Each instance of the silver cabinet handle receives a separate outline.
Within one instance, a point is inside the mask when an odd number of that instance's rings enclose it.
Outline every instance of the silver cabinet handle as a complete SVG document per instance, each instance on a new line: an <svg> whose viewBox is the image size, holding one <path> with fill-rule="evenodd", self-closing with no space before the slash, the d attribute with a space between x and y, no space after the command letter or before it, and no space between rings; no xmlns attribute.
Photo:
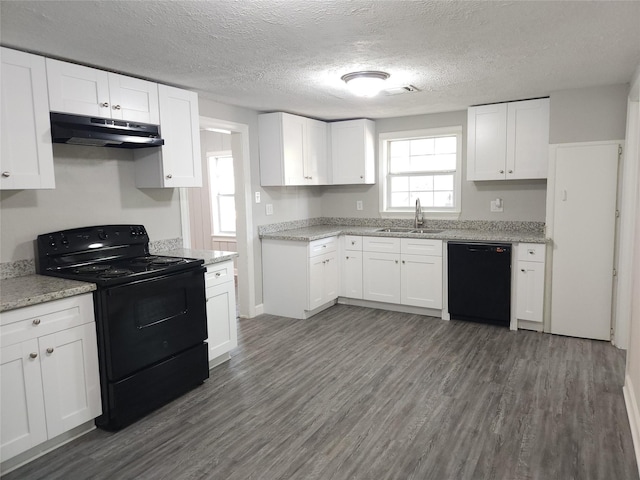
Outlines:
<svg viewBox="0 0 640 480"><path fill-rule="evenodd" d="M54 352L54 348L52 347L50 347L46 349L46 351L48 354L52 354Z"/></svg>
<svg viewBox="0 0 640 480"><path fill-rule="evenodd" d="M6 177L4 178L10 177L11 173L9 171L6 171L2 172L2 177Z"/></svg>
<svg viewBox="0 0 640 480"><path fill-rule="evenodd" d="M534 250L530 250L527 252L531 255L535 255L535 251Z"/></svg>
<svg viewBox="0 0 640 480"><path fill-rule="evenodd" d="M395 260L395 263L398 264L398 260Z"/></svg>
<svg viewBox="0 0 640 480"><path fill-rule="evenodd" d="M364 176L362 175L361 174L360 179L364 179Z"/></svg>
<svg viewBox="0 0 640 480"><path fill-rule="evenodd" d="M172 178L172 174L167 174L166 177L167 179L171 179Z"/></svg>
<svg viewBox="0 0 640 480"><path fill-rule="evenodd" d="M346 256L347 261L349 258L349 256Z"/></svg>
<svg viewBox="0 0 640 480"><path fill-rule="evenodd" d="M100 107L107 108L109 107L109 103L107 102L102 102L104 103L100 103Z"/></svg>
<svg viewBox="0 0 640 480"><path fill-rule="evenodd" d="M29 357L33 359L37 358L38 354L34 352L33 352L29 354Z"/></svg>
<svg viewBox="0 0 640 480"><path fill-rule="evenodd" d="M38 325L42 322L41 321L40 319L34 319L32 323L37 326Z"/></svg>
<svg viewBox="0 0 640 480"><path fill-rule="evenodd" d="M523 273L526 273L526 270L525 269L521 269L522 274Z"/></svg>
<svg viewBox="0 0 640 480"><path fill-rule="evenodd" d="M500 170L499 172L500 174L504 174L504 170Z"/></svg>
<svg viewBox="0 0 640 480"><path fill-rule="evenodd" d="M121 108L121 106L119 105L116 105L112 106L112 109L116 110L120 110Z"/></svg>
<svg viewBox="0 0 640 480"><path fill-rule="evenodd" d="M221 275L221 273L220 272L216 272L215 275L215 277L220 277Z"/></svg>
<svg viewBox="0 0 640 480"><path fill-rule="evenodd" d="M351 244L354 245L357 243L354 241L352 241Z"/></svg>
<svg viewBox="0 0 640 480"><path fill-rule="evenodd" d="M402 260L402 264L405 264L405 262L406 261Z"/></svg>
<svg viewBox="0 0 640 480"><path fill-rule="evenodd" d="M513 173L513 170L508 170L508 173L511 173L509 174Z"/></svg>

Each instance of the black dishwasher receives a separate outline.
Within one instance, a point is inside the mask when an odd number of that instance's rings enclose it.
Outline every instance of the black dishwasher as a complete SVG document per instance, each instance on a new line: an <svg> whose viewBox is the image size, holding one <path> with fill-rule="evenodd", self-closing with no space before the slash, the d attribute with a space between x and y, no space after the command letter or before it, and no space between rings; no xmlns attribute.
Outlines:
<svg viewBox="0 0 640 480"><path fill-rule="evenodd" d="M492 243L448 242L448 308L451 319L472 321L495 324L508 327L510 323L511 283L511 244Z"/></svg>

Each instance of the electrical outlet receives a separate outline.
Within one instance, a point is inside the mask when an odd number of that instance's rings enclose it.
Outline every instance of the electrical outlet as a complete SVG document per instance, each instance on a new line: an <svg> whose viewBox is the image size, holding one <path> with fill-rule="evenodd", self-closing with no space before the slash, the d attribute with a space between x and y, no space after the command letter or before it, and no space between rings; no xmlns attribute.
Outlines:
<svg viewBox="0 0 640 480"><path fill-rule="evenodd" d="M499 198L496 199L491 201L490 204L490 208L491 212L503 212L504 210L503 200Z"/></svg>
<svg viewBox="0 0 640 480"><path fill-rule="evenodd" d="M266 215L272 215L273 213L273 205L271 204L266 204Z"/></svg>
<svg viewBox="0 0 640 480"><path fill-rule="evenodd" d="M358 211L362 211L363 209L363 202L360 200L359 199L356 203L356 208Z"/></svg>
<svg viewBox="0 0 640 480"><path fill-rule="evenodd" d="M258 204L261 202L261 195L259 191L257 192L255 192L255 203Z"/></svg>

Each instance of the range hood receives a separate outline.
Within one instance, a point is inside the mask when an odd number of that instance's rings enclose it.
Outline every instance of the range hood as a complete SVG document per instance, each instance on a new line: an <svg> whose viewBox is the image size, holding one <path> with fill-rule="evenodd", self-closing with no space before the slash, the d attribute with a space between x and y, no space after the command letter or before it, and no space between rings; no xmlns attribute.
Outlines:
<svg viewBox="0 0 640 480"><path fill-rule="evenodd" d="M56 143L64 143L78 145L123 148L129 149L162 146L165 142L160 136L158 125L112 119L76 115L50 112L52 141Z"/></svg>

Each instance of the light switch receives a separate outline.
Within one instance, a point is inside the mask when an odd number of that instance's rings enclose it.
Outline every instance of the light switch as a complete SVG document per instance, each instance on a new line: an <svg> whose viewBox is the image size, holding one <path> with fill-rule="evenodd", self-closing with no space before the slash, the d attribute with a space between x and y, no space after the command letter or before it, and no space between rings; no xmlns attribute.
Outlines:
<svg viewBox="0 0 640 480"><path fill-rule="evenodd" d="M362 211L363 209L363 202L360 200L359 199L356 203L356 208L358 211Z"/></svg>
<svg viewBox="0 0 640 480"><path fill-rule="evenodd" d="M258 204L261 202L261 196L259 191L257 192L255 192L255 203Z"/></svg>
<svg viewBox="0 0 640 480"><path fill-rule="evenodd" d="M266 215L272 215L273 213L273 205L271 204L266 204Z"/></svg>

